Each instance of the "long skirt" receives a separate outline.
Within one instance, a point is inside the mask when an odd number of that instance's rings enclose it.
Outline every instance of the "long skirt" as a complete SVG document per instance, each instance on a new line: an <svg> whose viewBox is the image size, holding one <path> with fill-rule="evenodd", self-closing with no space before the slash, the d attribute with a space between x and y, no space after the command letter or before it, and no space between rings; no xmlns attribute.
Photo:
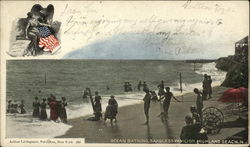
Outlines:
<svg viewBox="0 0 250 147"><path fill-rule="evenodd" d="M40 116L39 107L37 107L33 109L33 117L39 117Z"/></svg>
<svg viewBox="0 0 250 147"><path fill-rule="evenodd" d="M62 122L66 123L67 121L67 113L65 108L62 108L60 114L60 118Z"/></svg>
<svg viewBox="0 0 250 147"><path fill-rule="evenodd" d="M111 119L116 118L117 111L114 106L110 105L109 104L106 108L105 114L105 118Z"/></svg>
<svg viewBox="0 0 250 147"><path fill-rule="evenodd" d="M46 109L41 109L41 113L40 118L42 120L47 120L47 114Z"/></svg>

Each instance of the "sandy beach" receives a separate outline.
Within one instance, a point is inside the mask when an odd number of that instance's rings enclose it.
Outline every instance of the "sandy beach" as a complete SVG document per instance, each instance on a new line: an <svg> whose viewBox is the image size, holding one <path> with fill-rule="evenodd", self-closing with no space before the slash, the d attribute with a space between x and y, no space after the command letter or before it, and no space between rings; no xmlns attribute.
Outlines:
<svg viewBox="0 0 250 147"><path fill-rule="evenodd" d="M182 127L185 125L184 118L187 114L190 114L190 106L195 105L196 96L192 92L176 97L183 102L179 102L172 100L169 111L169 116L167 121L163 122L159 116L161 111L159 102L152 102L151 105L149 115L149 125L144 125L145 119L143 108L143 103L139 104L132 105L119 108L119 112L117 117L118 121L111 126L109 119L104 125L102 121L95 122L86 120L89 116L83 117L78 118L69 120L68 124L74 126L67 131L65 135L57 137L62 138L85 138L86 143L168 143L179 143L179 138ZM221 95L226 88L224 87L213 87L213 98L208 100L204 101L204 107L208 107L211 106L219 108L223 111L223 107L225 107L225 104L217 102L217 100ZM236 133L243 130L245 128L232 128L226 129L225 127L219 134L211 135L210 134L209 139L224 139L231 136ZM236 116L230 116L230 118L225 117L225 121L229 121L238 117Z"/></svg>

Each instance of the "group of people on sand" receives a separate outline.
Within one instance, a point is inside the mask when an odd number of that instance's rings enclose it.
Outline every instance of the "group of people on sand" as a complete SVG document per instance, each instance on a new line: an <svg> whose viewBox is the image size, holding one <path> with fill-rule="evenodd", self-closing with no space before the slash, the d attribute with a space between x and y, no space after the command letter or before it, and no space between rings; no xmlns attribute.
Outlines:
<svg viewBox="0 0 250 147"><path fill-rule="evenodd" d="M64 97L61 98L61 101L57 101L55 96L51 94L49 98L47 99L42 99L42 102L39 102L38 97L35 97L35 100L32 105L33 107L33 112L32 116L38 118L42 120L48 120L47 112L46 111L47 105L49 106L50 110L50 120L57 121L58 121L59 118L63 123L67 123L67 116L66 107L67 105L66 98Z"/></svg>
<svg viewBox="0 0 250 147"><path fill-rule="evenodd" d="M194 92L197 96L196 101L196 106L191 106L190 109L190 113L193 115L187 115L185 118L186 126L183 127L180 135L180 139L181 139L183 143L196 143L198 139L199 140L203 140L203 141L208 139L206 132L202 127L202 118L203 100L205 100L204 93L204 88L202 92L198 89L194 87ZM151 91L147 89L142 90L146 93L143 99L144 103L144 111L146 119L146 120L145 124L149 125L149 112L151 100L157 100L161 102L162 99L163 101L163 111L160 115L163 119L165 122L168 117L168 112L172 98L176 100L178 102L182 102L176 98L170 90L170 87L164 87L164 81L160 81L162 82L157 86L159 90L158 91L158 97L155 92ZM202 83L211 83L211 79L207 78L207 74ZM212 91L212 87L211 90L209 91Z"/></svg>
<svg viewBox="0 0 250 147"><path fill-rule="evenodd" d="M12 100L8 100L7 109L7 113L17 114L15 113L25 114L26 112L24 102L24 100L21 100L21 102L19 105L15 99L12 103Z"/></svg>
<svg viewBox="0 0 250 147"><path fill-rule="evenodd" d="M33 111L32 115L34 118L38 118L41 120L48 120L47 112L46 111L47 105L49 106L50 110L50 120L57 121L60 117L61 122L66 123L67 123L67 115L66 108L67 104L65 96L61 98L61 101L57 101L55 96L51 94L49 98L47 99L42 99L41 103L38 99L38 97L35 97L35 99L33 103L32 102ZM26 112L24 102L24 100L21 100L21 103L18 105L17 101L15 99L13 103L12 100L9 100L8 102L7 109L7 113L18 113L25 114ZM18 111L18 108L20 108L20 111Z"/></svg>
<svg viewBox="0 0 250 147"><path fill-rule="evenodd" d="M212 89L211 82L212 84L211 76L209 76L206 74L204 74L204 79L202 82L202 86L203 88L202 93L199 89L195 88L194 87L194 92L197 96L196 101L196 108L195 106L191 106L190 109L192 115L187 115L185 118L186 126L183 127L181 132L180 139L181 139L183 143L197 143L198 140L203 141L203 142L208 139L208 137L206 132L203 128L202 130L203 117L202 113L203 105L203 101L207 99L207 97L208 95L210 99L212 96Z"/></svg>
<svg viewBox="0 0 250 147"><path fill-rule="evenodd" d="M98 121L102 119L104 120L104 124L108 118L109 120L110 118L110 123L113 124L113 120L115 120L115 122L117 122L117 118L116 118L118 111L118 104L115 98L115 96L111 95L109 100L108 101L108 106L107 106L104 114L104 118L103 119L102 112L102 106L101 101L102 99L98 92L99 91L95 91L95 95L93 101L93 103L94 117L87 118L89 119L87 120L94 121ZM87 91L86 89L85 96L90 96L91 100L92 98L91 93L89 88L86 88L88 89Z"/></svg>
<svg viewBox="0 0 250 147"><path fill-rule="evenodd" d="M190 109L191 115L187 115L185 118L185 121L186 125L182 128L180 136L180 138L182 141L182 143L197 143L198 140L202 142L200 143L204 143L208 138L206 131L202 128L202 123L203 115L202 117L203 101L204 99L202 95L204 94L196 88L194 88L194 92L197 96L196 101L196 108L195 106L191 106Z"/></svg>

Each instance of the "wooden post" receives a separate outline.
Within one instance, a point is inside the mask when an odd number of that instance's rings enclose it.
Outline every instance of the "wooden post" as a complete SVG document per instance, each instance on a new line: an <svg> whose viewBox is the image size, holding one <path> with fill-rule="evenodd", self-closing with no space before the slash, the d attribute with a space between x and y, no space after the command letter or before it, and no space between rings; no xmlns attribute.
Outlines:
<svg viewBox="0 0 250 147"><path fill-rule="evenodd" d="M182 77L181 72L179 73L180 79L180 90L182 94Z"/></svg>

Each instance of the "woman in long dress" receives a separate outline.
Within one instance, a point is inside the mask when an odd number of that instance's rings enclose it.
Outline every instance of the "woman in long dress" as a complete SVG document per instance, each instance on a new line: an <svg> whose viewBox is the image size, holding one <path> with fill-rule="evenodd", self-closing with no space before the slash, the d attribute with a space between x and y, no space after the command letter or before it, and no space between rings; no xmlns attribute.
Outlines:
<svg viewBox="0 0 250 147"><path fill-rule="evenodd" d="M114 96L111 96L111 97L108 102L108 106L106 108L104 120L104 124L105 123L106 119L110 119L111 125L113 121L114 118L116 122L117 121L116 116L118 112L118 104L116 100L115 101Z"/></svg>
<svg viewBox="0 0 250 147"><path fill-rule="evenodd" d="M66 108L65 108L67 105L66 98L64 97L62 97L61 107L60 118L63 123L67 123L67 115Z"/></svg>
<svg viewBox="0 0 250 147"><path fill-rule="evenodd" d="M38 100L38 97L35 97L35 101L33 103L33 117L40 117L40 107L39 109L40 105L40 104Z"/></svg>
<svg viewBox="0 0 250 147"><path fill-rule="evenodd" d="M56 97L54 96L52 96L52 100L49 102L50 110L50 120L56 121L57 120L59 115L58 112L58 102L56 101Z"/></svg>
<svg viewBox="0 0 250 147"><path fill-rule="evenodd" d="M47 103L46 105L46 99L43 99L43 101L40 106L41 108L41 112L40 119L43 120L47 120L47 116L46 107Z"/></svg>
<svg viewBox="0 0 250 147"><path fill-rule="evenodd" d="M97 119L101 120L99 119L102 118L102 110L101 101L101 97L96 90L95 95L95 101L94 105L95 111L95 117L96 115Z"/></svg>

